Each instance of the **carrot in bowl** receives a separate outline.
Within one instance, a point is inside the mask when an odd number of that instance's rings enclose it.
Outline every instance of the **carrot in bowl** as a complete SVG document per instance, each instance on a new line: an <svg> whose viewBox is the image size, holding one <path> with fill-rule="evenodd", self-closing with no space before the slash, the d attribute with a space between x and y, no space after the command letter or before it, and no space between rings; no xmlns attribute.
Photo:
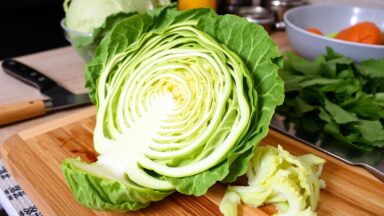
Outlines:
<svg viewBox="0 0 384 216"><path fill-rule="evenodd" d="M324 35L323 34L318 28L311 27L309 28L305 29L309 32L320 35Z"/></svg>
<svg viewBox="0 0 384 216"><path fill-rule="evenodd" d="M380 45L381 43L381 32L380 30L374 23L370 22L361 22L343 30L337 34L335 38L338 39L353 42L368 44L375 45Z"/></svg>

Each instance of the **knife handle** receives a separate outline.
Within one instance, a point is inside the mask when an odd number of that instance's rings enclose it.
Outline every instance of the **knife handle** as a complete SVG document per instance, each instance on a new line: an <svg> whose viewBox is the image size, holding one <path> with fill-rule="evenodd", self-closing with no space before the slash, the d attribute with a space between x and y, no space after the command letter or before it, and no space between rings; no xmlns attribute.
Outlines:
<svg viewBox="0 0 384 216"><path fill-rule="evenodd" d="M40 116L46 114L48 110L47 111L46 105L51 101L47 100L35 100L31 101L19 102L11 104L1 105L0 106L0 126L6 125L12 123Z"/></svg>
<svg viewBox="0 0 384 216"><path fill-rule="evenodd" d="M12 59L6 59L2 61L2 66L4 70L4 72L20 80L25 83L37 88L41 91L43 91L52 87L53 86L57 85L57 83L48 77L34 69L22 63Z"/></svg>

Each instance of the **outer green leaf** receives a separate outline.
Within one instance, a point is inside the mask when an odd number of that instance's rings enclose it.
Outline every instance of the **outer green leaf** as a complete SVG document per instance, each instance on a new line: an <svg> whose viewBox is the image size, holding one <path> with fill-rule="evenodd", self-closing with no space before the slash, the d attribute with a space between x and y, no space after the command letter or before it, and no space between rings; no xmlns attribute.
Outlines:
<svg viewBox="0 0 384 216"><path fill-rule="evenodd" d="M62 167L63 172L72 192L74 193L74 198L80 203L90 208L97 210L105 210L122 212L136 210L148 206L151 202L160 200L169 195L173 191L156 191L140 187L129 182L123 179L118 179L112 175L108 178L106 175L107 171L99 167L95 164L91 165L83 163L78 159L68 159L63 162ZM101 175L94 172L96 170L104 170ZM135 203L131 200L140 200Z"/></svg>
<svg viewBox="0 0 384 216"><path fill-rule="evenodd" d="M112 30L115 25L122 20L138 13L134 12L131 12L133 13L119 13L108 16L104 23L99 27L95 29L94 30L91 37L80 37L74 38L73 42L75 46L75 47L80 48L92 45L95 49L102 39L108 32Z"/></svg>
<svg viewBox="0 0 384 216"><path fill-rule="evenodd" d="M223 180L228 174L229 170L228 163L222 163L217 166L200 174L182 178L167 178L168 181L170 181L177 191L183 193L183 194L199 196L204 195L210 187L218 181Z"/></svg>
<svg viewBox="0 0 384 216"><path fill-rule="evenodd" d="M216 15L214 11L210 9L206 8L201 8L199 9L194 9L188 10L181 12L181 13L176 10L166 10L162 13L155 17L153 28L156 29L161 29L175 23L191 20L199 20L206 16L214 16Z"/></svg>
<svg viewBox="0 0 384 216"><path fill-rule="evenodd" d="M250 69L256 85L260 101L258 107L259 110L263 110L259 118L259 122L270 122L274 111L270 108L282 103L284 95L279 93L283 91L283 83L278 74L279 69L277 65L273 64L273 59L281 57L277 48L277 47L261 26L254 26L254 24L247 21L236 16L229 15L222 17L206 17L199 22L197 28L202 30L213 36L219 41L223 43L238 54ZM258 129L254 132L257 133L259 128L267 128L269 124L258 124Z"/></svg>
<svg viewBox="0 0 384 216"><path fill-rule="evenodd" d="M251 131L254 131L249 140L250 144L255 144L265 137L268 131L269 124L273 115L275 107L283 102L285 96L280 93L284 91L284 85L278 74L280 69L278 65L274 64L276 58L280 58L280 54L277 47L265 31L262 26L258 26L236 16L228 15L221 17L207 16L202 19L197 26L197 28L209 34L219 41L226 45L240 56L252 74L258 95L258 109L260 112L254 118L255 122L259 122L251 126ZM236 176L244 174L246 170L242 165L243 169L235 168L230 169L231 181ZM246 153L248 159L250 153Z"/></svg>
<svg viewBox="0 0 384 216"><path fill-rule="evenodd" d="M96 90L97 80L100 74L100 69L117 53L121 52L127 45L131 44L138 39L139 36L148 31L153 20L150 15L134 15L120 22L117 26L117 31L116 36L112 40L111 37L106 37L104 42L100 44L96 51L95 56L87 65L85 69L85 74L86 86L89 90L89 94L92 101L96 103ZM119 26L125 26L123 27L118 27ZM121 35L120 37L117 35Z"/></svg>

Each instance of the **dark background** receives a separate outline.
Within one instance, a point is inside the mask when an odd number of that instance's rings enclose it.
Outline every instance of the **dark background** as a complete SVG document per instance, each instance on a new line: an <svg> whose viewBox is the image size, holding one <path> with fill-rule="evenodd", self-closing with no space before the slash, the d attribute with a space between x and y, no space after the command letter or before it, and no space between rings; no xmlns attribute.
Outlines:
<svg viewBox="0 0 384 216"><path fill-rule="evenodd" d="M64 13L62 5L64 0L1 0L0 9L0 59L19 56L44 50L70 45L65 39L60 24L60 20L64 17Z"/></svg>
<svg viewBox="0 0 384 216"><path fill-rule="evenodd" d="M6 58L15 57L41 51L69 45L69 44L65 39L60 24L61 19L65 16L63 8L63 4L64 0L1 0L0 7L0 60ZM229 4L233 2L238 3L251 2L251 0L217 0L219 7L220 12L225 2ZM176 0L171 1L176 2Z"/></svg>

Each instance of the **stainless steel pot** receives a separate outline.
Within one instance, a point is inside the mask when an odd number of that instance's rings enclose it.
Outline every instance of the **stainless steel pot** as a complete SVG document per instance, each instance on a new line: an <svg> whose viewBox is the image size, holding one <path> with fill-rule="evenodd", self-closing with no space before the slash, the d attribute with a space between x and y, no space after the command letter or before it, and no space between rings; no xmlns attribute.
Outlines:
<svg viewBox="0 0 384 216"><path fill-rule="evenodd" d="M239 7L233 12L237 15L246 18L248 21L256 23L261 25L269 32L275 30L275 17L273 12L265 8L258 6L249 6L245 7Z"/></svg>
<svg viewBox="0 0 384 216"><path fill-rule="evenodd" d="M238 16L246 18L248 21L256 23L262 25L269 33L276 30L285 30L285 24L283 21L283 16L285 12L291 8L307 4L307 0L225 0L224 13L229 13L238 15Z"/></svg>
<svg viewBox="0 0 384 216"><path fill-rule="evenodd" d="M266 0L265 7L274 12L276 17L276 22L282 22L283 20L284 13L288 10L295 7L301 6L307 4L307 1L305 0Z"/></svg>

